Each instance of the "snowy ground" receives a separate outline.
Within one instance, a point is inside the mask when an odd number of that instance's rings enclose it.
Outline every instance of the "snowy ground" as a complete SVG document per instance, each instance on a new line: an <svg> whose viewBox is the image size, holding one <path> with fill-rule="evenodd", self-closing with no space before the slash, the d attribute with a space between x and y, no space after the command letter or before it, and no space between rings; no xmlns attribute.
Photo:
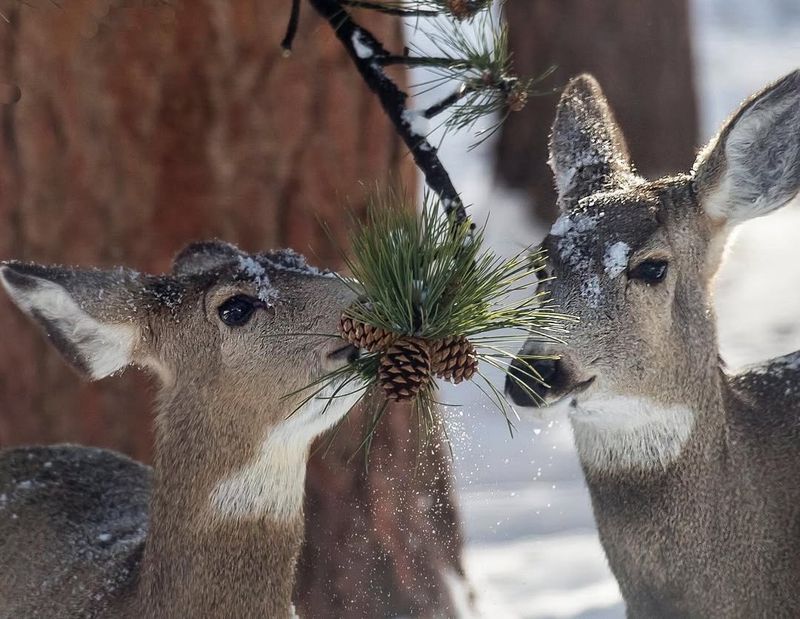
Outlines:
<svg viewBox="0 0 800 619"><path fill-rule="evenodd" d="M616 618L625 616L618 589L608 569L594 527L588 495L580 472L566 421L541 422L526 418L517 423L519 433L511 439L502 420L478 391L463 387L445 393L445 400L462 405L452 412L456 472L467 539L466 563L471 579L481 598L485 618ZM722 355L733 368L800 348L800 204L793 204L776 214L742 226L717 283L717 307ZM800 5L794 0L693 0L694 40L704 139L708 138L741 100L771 80L800 66ZM490 212L488 239L497 251L508 254L537 241L543 234L527 217L520 200L493 185L490 170L491 143L465 155L470 136L449 137L441 151L444 161L480 221Z"/></svg>

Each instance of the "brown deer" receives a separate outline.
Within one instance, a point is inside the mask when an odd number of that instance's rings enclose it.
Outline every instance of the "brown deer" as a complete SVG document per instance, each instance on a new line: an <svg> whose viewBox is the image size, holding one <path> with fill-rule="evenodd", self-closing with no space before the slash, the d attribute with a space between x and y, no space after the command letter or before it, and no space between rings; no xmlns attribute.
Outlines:
<svg viewBox="0 0 800 619"><path fill-rule="evenodd" d="M294 566L303 534L302 510L306 462L311 441L342 418L358 398L358 386L340 379L311 398L294 392L358 355L358 350L324 334L335 333L336 321L353 296L342 282L312 268L290 250L251 256L224 242L192 244L177 257L170 275L150 276L127 270L84 270L8 262L0 268L0 280L16 304L39 324L68 361L89 378L100 379L133 364L150 370L160 379L153 469L106 450L74 446L17 448L0 452L0 617L290 617Z"/></svg>
<svg viewBox="0 0 800 619"><path fill-rule="evenodd" d="M748 100L699 155L691 172L650 182L635 174L621 133L596 81L588 75L572 80L561 97L551 137L550 154L561 214L542 244L548 253L548 269L541 284L561 310L581 319L563 345L527 341L520 355L540 358L513 364L505 389L519 405L564 403L591 496L600 537L631 617L800 617L800 352L772 360L738 374L728 374L719 361L711 288L731 229L740 222L769 213L789 202L800 191L800 71L795 71ZM532 379L538 373L547 386Z"/></svg>

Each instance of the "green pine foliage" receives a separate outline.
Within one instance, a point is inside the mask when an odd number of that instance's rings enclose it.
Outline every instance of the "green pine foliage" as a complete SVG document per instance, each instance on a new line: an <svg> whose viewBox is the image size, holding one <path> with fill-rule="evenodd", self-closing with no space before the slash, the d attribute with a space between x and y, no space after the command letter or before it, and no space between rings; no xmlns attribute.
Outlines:
<svg viewBox="0 0 800 619"><path fill-rule="evenodd" d="M426 57L423 50L411 46L411 52L422 60L419 64L427 67L433 76L416 90L422 92L441 86L459 84L458 88L443 103L440 109L450 111L442 125L449 130L473 129L480 120L495 113L499 117L489 129L480 131L481 141L485 139L505 120L512 108L523 105L529 96L542 93L533 91L533 86L550 75L550 70L535 80L518 78L514 73L506 26L498 24L492 12L487 10L475 15L472 34L456 19L439 20L420 26L433 48L433 54ZM428 114L439 113L439 109L435 107Z"/></svg>
<svg viewBox="0 0 800 619"><path fill-rule="evenodd" d="M351 275L340 278L357 296L357 301L344 312L351 318L405 336L434 340L450 336L467 336L477 350L479 370L473 381L491 399L513 429L513 410L497 387L480 371L481 367L494 367L505 372L524 341L532 337L557 341L569 317L557 312L543 292L535 292L535 284L542 267L542 252L527 248L511 258L500 257L484 247L483 228L471 229L469 222L458 224L439 215L439 202L428 193L419 216L406 196L390 191L373 198L364 224L357 226L352 237L352 256L344 256ZM357 361L326 376L308 388L308 398L315 397L329 384L339 381L339 395L358 389L368 389L376 384L381 353L364 353ZM415 401L424 437L439 421L435 411L437 382L432 381L430 387L419 394ZM373 429L386 409L380 406L373 414ZM531 377L542 380L529 365ZM365 439L367 448L371 439L371 431Z"/></svg>
<svg viewBox="0 0 800 619"><path fill-rule="evenodd" d="M398 334L433 339L454 335L462 335L473 338L502 329L518 329L527 334L553 322L554 316L540 294L531 294L516 302L504 304L503 300L516 291L529 291L535 280L539 262L526 250L509 259L501 258L483 248L484 229L471 229L468 221L456 226L438 214L436 201L428 193L419 217L405 197L392 192L374 199L368 210L367 222L355 231L352 239L353 255L345 259L352 276L342 279L360 298L347 312L354 319L390 330Z"/></svg>

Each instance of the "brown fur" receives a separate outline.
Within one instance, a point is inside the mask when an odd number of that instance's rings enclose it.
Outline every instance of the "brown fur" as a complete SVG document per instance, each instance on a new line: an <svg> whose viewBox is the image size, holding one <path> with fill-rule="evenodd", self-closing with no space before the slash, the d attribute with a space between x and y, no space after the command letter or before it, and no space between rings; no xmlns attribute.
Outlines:
<svg viewBox="0 0 800 619"><path fill-rule="evenodd" d="M562 311L580 317L565 346L531 341L522 350L527 355L555 354L558 362L534 361L533 366L551 372L547 388L527 380L529 387L550 404L562 399L568 407L603 546L632 617L800 617L800 352L730 376L720 368L711 287L729 229L739 221L772 211L789 201L800 190L800 72L794 72L749 100L698 158L693 173L649 182L633 175L624 141L596 82L588 75L574 79L563 94L554 128L551 159L559 186L562 215L543 243L554 279L543 284ZM648 281L634 275L644 261L663 261L669 265L662 282ZM532 399L509 378L506 389L523 405Z"/></svg>
<svg viewBox="0 0 800 619"><path fill-rule="evenodd" d="M333 401L325 411L302 409L289 418L305 396L291 394L342 363L342 343L324 333L335 333L336 318L353 296L341 282L308 269L300 257L287 251L249 257L230 245L214 242L190 246L178 258L172 274L155 277L127 271L86 271L12 263L3 268L2 279L14 299L44 327L60 350L78 369L99 379L98 351L105 334L75 322L68 302L59 310L57 301L67 294L96 323L134 329L134 345L127 361L151 368L160 377L154 471L120 455L98 449L70 446L13 449L0 454L0 617L290 617L294 566L302 538L302 504L289 499L302 493L305 460L312 437L342 417L355 397ZM275 432L284 432L286 450L256 469L255 486L233 486L247 496L227 512L212 500L217 486L254 464ZM228 327L216 315L219 305L238 293L269 300L244 327ZM268 488L288 497L263 496ZM29 296L38 290L48 292L46 297ZM265 478L276 486L258 485Z"/></svg>
<svg viewBox="0 0 800 619"><path fill-rule="evenodd" d="M707 402L696 422L696 428L678 460L659 472L600 472L585 468L601 540L632 617L796 617L800 611L800 439L800 371L794 369L777 375L745 373L731 378L719 372L716 379L707 383ZM800 361L797 352L787 358ZM704 397L698 387L695 397ZM781 367L778 360L771 367Z"/></svg>

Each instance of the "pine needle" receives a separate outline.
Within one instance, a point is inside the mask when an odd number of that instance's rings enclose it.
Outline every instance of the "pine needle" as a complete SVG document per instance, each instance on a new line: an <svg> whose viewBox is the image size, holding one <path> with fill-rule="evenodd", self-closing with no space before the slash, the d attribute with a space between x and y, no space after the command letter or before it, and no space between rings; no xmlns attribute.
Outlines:
<svg viewBox="0 0 800 619"><path fill-rule="evenodd" d="M352 319L388 330L402 337L416 337L431 341L447 337L467 336L476 348L479 362L505 372L513 360L522 365L517 374L543 383L542 379L529 363L530 357L519 357L516 352L526 340L560 341L565 322L573 320L549 305L549 296L534 291L543 263L542 253L528 248L509 258L503 258L484 248L484 228L470 229L469 221L460 225L440 215L438 200L431 193L424 196L422 212L418 216L409 197L396 191L388 191L371 197L366 223L357 226L352 235L352 255L344 257L352 276L339 278L357 295L357 299L344 313ZM332 380L340 380L347 375L357 377L369 387L377 384L380 353L370 353L309 386L313 397ZM414 403L422 435L430 436L440 422L435 409L437 384L433 380L427 389L418 395ZM480 372L478 387L502 414L512 431L514 411L501 392ZM381 409L373 416L362 446L368 450L375 427L385 411Z"/></svg>

